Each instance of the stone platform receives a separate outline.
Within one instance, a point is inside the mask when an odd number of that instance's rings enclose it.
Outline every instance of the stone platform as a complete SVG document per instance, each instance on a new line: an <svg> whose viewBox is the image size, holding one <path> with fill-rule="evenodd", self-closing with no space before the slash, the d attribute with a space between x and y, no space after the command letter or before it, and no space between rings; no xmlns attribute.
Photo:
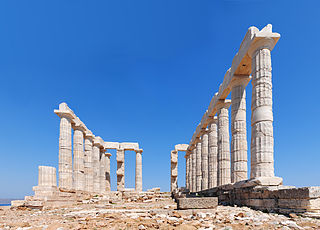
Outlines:
<svg viewBox="0 0 320 230"><path fill-rule="evenodd" d="M293 186L285 186L281 185L275 186L262 186L242 187L237 184L230 184L201 191L197 193L190 193L185 196L187 196L216 197L218 197L219 204L228 205L246 206L258 210L286 214L295 213L300 215L320 218L320 187L307 187L297 188Z"/></svg>

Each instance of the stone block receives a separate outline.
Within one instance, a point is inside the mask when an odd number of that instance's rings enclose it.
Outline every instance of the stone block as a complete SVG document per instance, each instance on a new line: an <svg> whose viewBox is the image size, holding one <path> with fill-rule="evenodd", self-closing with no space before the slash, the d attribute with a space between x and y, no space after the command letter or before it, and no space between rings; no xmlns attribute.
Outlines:
<svg viewBox="0 0 320 230"><path fill-rule="evenodd" d="M117 142L104 142L104 148L107 149L119 149L119 143Z"/></svg>
<svg viewBox="0 0 320 230"><path fill-rule="evenodd" d="M177 199L177 204L178 209L212 209L217 207L218 203L218 198L216 197L201 197L197 198L181 198Z"/></svg>
<svg viewBox="0 0 320 230"><path fill-rule="evenodd" d="M11 206L14 207L18 207L26 205L25 204L25 200L15 200L11 201Z"/></svg>
<svg viewBox="0 0 320 230"><path fill-rule="evenodd" d="M178 151L187 151L187 150L189 146L188 144L179 144L175 145L175 150Z"/></svg>
<svg viewBox="0 0 320 230"><path fill-rule="evenodd" d="M315 198L319 198L320 196L320 186L316 186L318 187L306 187L300 188L282 189L276 192L279 199L300 199Z"/></svg>

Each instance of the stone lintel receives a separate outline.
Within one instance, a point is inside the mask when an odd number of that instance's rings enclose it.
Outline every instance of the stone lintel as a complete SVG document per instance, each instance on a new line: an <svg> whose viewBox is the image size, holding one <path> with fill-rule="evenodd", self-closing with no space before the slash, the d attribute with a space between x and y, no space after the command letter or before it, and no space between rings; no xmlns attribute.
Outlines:
<svg viewBox="0 0 320 230"><path fill-rule="evenodd" d="M188 144L179 144L175 145L175 150L178 151L187 151L187 150L189 146Z"/></svg>
<svg viewBox="0 0 320 230"><path fill-rule="evenodd" d="M118 148L121 148L125 150L133 150L131 151L139 150L139 144L137 143L132 143L122 142L124 143L120 143L120 147Z"/></svg>
<svg viewBox="0 0 320 230"><path fill-rule="evenodd" d="M119 149L119 143L117 142L104 142L104 148L107 149Z"/></svg>
<svg viewBox="0 0 320 230"><path fill-rule="evenodd" d="M95 137L93 141L95 142L93 143L94 145L99 147L100 148L104 148L104 143L103 139L99 136Z"/></svg>

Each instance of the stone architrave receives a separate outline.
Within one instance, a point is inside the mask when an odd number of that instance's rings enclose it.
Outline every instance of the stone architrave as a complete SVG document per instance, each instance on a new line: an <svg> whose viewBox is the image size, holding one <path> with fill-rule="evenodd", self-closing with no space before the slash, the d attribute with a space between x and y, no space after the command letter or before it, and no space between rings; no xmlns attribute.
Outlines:
<svg viewBox="0 0 320 230"><path fill-rule="evenodd" d="M218 116L218 168L217 185L219 186L231 183L230 158L230 152L229 129L229 120L228 109L231 103L230 101L224 100L219 103Z"/></svg>
<svg viewBox="0 0 320 230"><path fill-rule="evenodd" d="M196 192L201 191L202 174L201 167L201 140L198 140L200 141L196 143Z"/></svg>
<svg viewBox="0 0 320 230"><path fill-rule="evenodd" d="M201 190L205 190L208 189L208 129L206 129L203 133L201 140L201 169L202 173L201 184Z"/></svg>
<svg viewBox="0 0 320 230"><path fill-rule="evenodd" d="M171 191L173 191L178 188L177 180L178 174L178 170L177 166L178 162L178 151L174 150L172 150L171 153L171 176L170 174L171 178Z"/></svg>
<svg viewBox="0 0 320 230"><path fill-rule="evenodd" d="M231 146L231 182L233 183L238 182L243 180L247 180L247 142L246 119L246 92L245 88L250 80L250 76L234 76L232 83L231 100L231 131L232 135Z"/></svg>
<svg viewBox="0 0 320 230"><path fill-rule="evenodd" d="M93 155L92 153L93 159L93 189L95 193L100 193L101 189L100 188L100 155L101 141L99 137L95 137L94 139L93 150Z"/></svg>
<svg viewBox="0 0 320 230"><path fill-rule="evenodd" d="M85 138L85 144L84 161L85 187L85 191L89 192L93 192L94 191L93 182L94 178L93 167L93 139L94 137L92 133L91 132L87 132Z"/></svg>
<svg viewBox="0 0 320 230"><path fill-rule="evenodd" d="M217 186L217 180L218 160L218 143L217 124L217 117L215 117L209 122L208 129L208 144L209 148L208 153L208 172L209 170L208 179L208 188L212 188Z"/></svg>
<svg viewBox="0 0 320 230"><path fill-rule="evenodd" d="M135 188L136 192L142 192L142 154L143 150L141 149L140 149L136 151L136 163L135 180Z"/></svg>
<svg viewBox="0 0 320 230"><path fill-rule="evenodd" d="M191 191L194 192L196 191L196 149L193 145L193 149L191 150L192 152L192 184Z"/></svg>
<svg viewBox="0 0 320 230"><path fill-rule="evenodd" d="M100 148L100 193L103 194L106 192L106 159L105 150L102 148Z"/></svg>
<svg viewBox="0 0 320 230"><path fill-rule="evenodd" d="M59 110L55 110L55 113L61 118L60 123L59 149L59 187L65 189L71 190L73 187L73 183L72 152L72 114L68 107L66 103L61 103L59 106Z"/></svg>
<svg viewBox="0 0 320 230"><path fill-rule="evenodd" d="M253 44L252 44L248 54L252 57L252 82L251 125L251 178L264 177L274 177L274 148L273 125L272 96L272 76L271 57L271 53L276 41L270 37L265 37L258 40ZM268 28L264 29L265 34L269 29L271 32L271 24Z"/></svg>
<svg viewBox="0 0 320 230"><path fill-rule="evenodd" d="M116 171L117 177L117 191L124 191L125 187L125 161L125 150L123 149L117 149L117 157L116 155L117 162L117 173Z"/></svg>
<svg viewBox="0 0 320 230"><path fill-rule="evenodd" d="M85 189L85 185L84 164L84 147L83 143L84 137L85 128L84 128L79 120L76 120L75 124L73 125L74 133L73 138L74 136L73 147L73 188L76 190L80 191L84 191Z"/></svg>
<svg viewBox="0 0 320 230"><path fill-rule="evenodd" d="M106 191L111 191L111 187L110 174L110 161L111 153L105 153L106 157L106 184L105 182L106 186Z"/></svg>

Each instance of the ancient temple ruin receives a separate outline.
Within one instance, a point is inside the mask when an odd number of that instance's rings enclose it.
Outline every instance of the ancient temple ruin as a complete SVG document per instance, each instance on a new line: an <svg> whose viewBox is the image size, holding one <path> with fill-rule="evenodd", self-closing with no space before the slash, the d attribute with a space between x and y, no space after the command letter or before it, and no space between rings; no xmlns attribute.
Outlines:
<svg viewBox="0 0 320 230"><path fill-rule="evenodd" d="M15 201L12 205L18 205L22 203L29 202L30 206L34 206L34 201L51 200L56 201L64 197L70 197L70 194L77 194L81 195L88 194L110 194L111 190L110 173L110 160L111 154L107 151L114 148L116 152L117 169L116 173L117 177L117 191L121 192L126 191L125 184L125 151L134 151L136 155L135 186L135 192L142 192L142 154L143 150L139 148L139 143L115 142L106 142L100 137L93 134L68 106L66 103L61 103L58 110L53 110L60 118L59 153L58 184L57 179L56 168L47 166L39 166L39 173L38 186L32 187L35 193L35 197L26 197L26 201Z"/></svg>
<svg viewBox="0 0 320 230"><path fill-rule="evenodd" d="M186 197L204 196L218 197L220 203L229 204L244 205L259 209L284 213L294 212L299 213L307 213L311 215L318 215L320 210L320 187L296 188L292 186L282 186L282 178L275 176L274 167L274 149L273 126L272 93L271 52L280 38L280 34L273 32L270 24L259 31L255 26L249 28L241 44L238 52L233 59L231 66L227 71L217 93L215 93L208 107L194 133L186 150L186 187L189 192ZM246 87L250 81L252 85L251 122L251 153L250 177L248 178L247 156L248 156L246 121ZM173 166L171 178L175 178L174 184L171 179L171 191L175 193L177 172ZM171 165L177 161L172 150L171 155ZM231 119L229 119L229 109L231 105ZM231 135L229 131L229 123L231 123ZM231 100L227 99L231 93Z"/></svg>

